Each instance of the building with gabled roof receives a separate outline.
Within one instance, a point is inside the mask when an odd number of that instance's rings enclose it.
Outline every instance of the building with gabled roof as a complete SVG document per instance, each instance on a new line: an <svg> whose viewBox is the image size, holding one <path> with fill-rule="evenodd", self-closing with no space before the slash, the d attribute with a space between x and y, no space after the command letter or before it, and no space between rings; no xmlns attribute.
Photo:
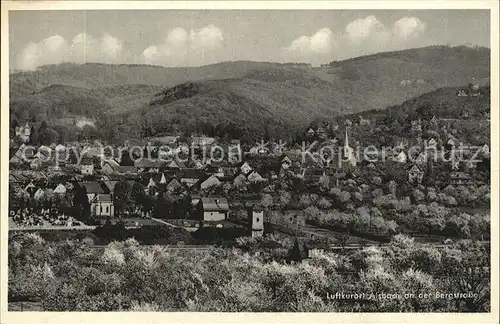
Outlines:
<svg viewBox="0 0 500 324"><path fill-rule="evenodd" d="M256 171L254 170L247 174L246 178L252 183L261 182L266 180Z"/></svg>
<svg viewBox="0 0 500 324"><path fill-rule="evenodd" d="M85 188L85 189L89 203L96 195L100 194L103 194L104 192L103 188L101 186L98 182L92 181L87 181L79 183L80 186Z"/></svg>
<svg viewBox="0 0 500 324"><path fill-rule="evenodd" d="M418 183L418 184L422 183L424 173L417 164L414 164L408 171L408 180L409 182L414 184Z"/></svg>
<svg viewBox="0 0 500 324"><path fill-rule="evenodd" d="M454 171L450 173L450 181L452 185L460 185L467 184L469 183L471 179L470 175L464 172L458 171Z"/></svg>
<svg viewBox="0 0 500 324"><path fill-rule="evenodd" d="M183 184L174 176L174 178L173 176L165 187L165 190L168 192L176 192L179 190L184 190Z"/></svg>
<svg viewBox="0 0 500 324"><path fill-rule="evenodd" d="M203 190L210 188L214 186L218 186L222 184L220 180L215 176L214 175L210 175L206 179L198 181L199 185L199 187L202 191Z"/></svg>
<svg viewBox="0 0 500 324"><path fill-rule="evenodd" d="M205 222L222 221L228 219L229 210L229 206L228 202L226 198L214 198L202 197L199 201L197 206L199 214L200 221Z"/></svg>
<svg viewBox="0 0 500 324"><path fill-rule="evenodd" d="M110 218L114 217L114 206L111 194L96 194L90 202L91 210L91 215L96 218Z"/></svg>

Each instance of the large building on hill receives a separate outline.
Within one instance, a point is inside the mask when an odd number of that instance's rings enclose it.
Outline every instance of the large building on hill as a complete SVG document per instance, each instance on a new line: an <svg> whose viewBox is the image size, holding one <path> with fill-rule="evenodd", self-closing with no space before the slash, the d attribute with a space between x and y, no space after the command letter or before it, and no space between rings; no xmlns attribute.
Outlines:
<svg viewBox="0 0 500 324"><path fill-rule="evenodd" d="M24 143L28 143L30 139L31 133L31 128L28 122L25 122L27 123L23 126L20 126L15 128L15 132L16 136L20 138Z"/></svg>

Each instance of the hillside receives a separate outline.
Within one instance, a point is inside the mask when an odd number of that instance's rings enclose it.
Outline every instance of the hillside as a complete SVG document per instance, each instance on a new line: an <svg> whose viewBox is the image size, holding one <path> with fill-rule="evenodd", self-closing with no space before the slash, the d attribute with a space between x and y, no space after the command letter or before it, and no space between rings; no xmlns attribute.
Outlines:
<svg viewBox="0 0 500 324"><path fill-rule="evenodd" d="M285 130L292 134L315 119L365 111L383 109L389 106L398 105L410 99L443 87L453 87L467 85L473 77L483 85L489 83L489 49L481 48L435 46L423 48L375 54L328 64L321 67L261 62L227 62L200 67L178 68L138 65L79 64L65 64L45 66L33 72L18 72L10 74L10 109L13 118L23 121L28 110L30 119L50 119L51 123L57 124L59 119L74 116L82 116L99 120L99 126L108 130L107 136L147 136L165 132L202 131L224 135L229 128L235 137L242 132L260 134Z"/></svg>
<svg viewBox="0 0 500 324"><path fill-rule="evenodd" d="M395 105L382 110L376 110L366 111L359 114L351 114L343 116L336 121L340 124L347 118L355 122L358 115L376 122L375 126L369 127L354 125L350 137L363 143L368 143L381 145L391 145L399 138L413 139L411 133L411 121L422 119L423 138L437 133L424 131L429 125L429 121L434 116L439 119L437 130L443 140L445 130L464 143L475 145L482 145L490 141L490 122L487 117L491 107L491 95L489 86L484 86L477 91L482 95L474 97L470 96L463 97L457 96L457 92L467 87L451 87L441 88L406 101L399 105ZM338 133L338 137L344 134Z"/></svg>

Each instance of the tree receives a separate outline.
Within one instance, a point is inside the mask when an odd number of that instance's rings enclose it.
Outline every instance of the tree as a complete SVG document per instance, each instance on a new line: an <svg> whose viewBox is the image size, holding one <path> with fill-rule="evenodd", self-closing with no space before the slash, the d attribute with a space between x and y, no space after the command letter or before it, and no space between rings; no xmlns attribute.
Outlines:
<svg viewBox="0 0 500 324"><path fill-rule="evenodd" d="M120 166L134 166L134 162L131 157L131 155L128 150L124 150L121 155Z"/></svg>
<svg viewBox="0 0 500 324"><path fill-rule="evenodd" d="M272 206L273 202L273 197L269 194L264 194L261 198L260 203L264 208L268 209Z"/></svg>
<svg viewBox="0 0 500 324"><path fill-rule="evenodd" d="M37 140L40 145L49 145L53 143L57 143L58 142L60 137L58 133L53 129L49 128L45 128L38 132Z"/></svg>
<svg viewBox="0 0 500 324"><path fill-rule="evenodd" d="M78 184L74 184L73 205L74 211L73 215L78 219L84 222L87 222L91 216L90 203L88 199L87 192L85 187Z"/></svg>
<svg viewBox="0 0 500 324"><path fill-rule="evenodd" d="M291 196L290 192L284 190L280 190L279 193L279 203L282 209L284 209L290 204L291 200Z"/></svg>
<svg viewBox="0 0 500 324"><path fill-rule="evenodd" d="M129 209L131 202L130 193L131 195L131 188L128 182L124 180L122 180L115 185L114 194L113 198L115 215L120 217L120 214Z"/></svg>

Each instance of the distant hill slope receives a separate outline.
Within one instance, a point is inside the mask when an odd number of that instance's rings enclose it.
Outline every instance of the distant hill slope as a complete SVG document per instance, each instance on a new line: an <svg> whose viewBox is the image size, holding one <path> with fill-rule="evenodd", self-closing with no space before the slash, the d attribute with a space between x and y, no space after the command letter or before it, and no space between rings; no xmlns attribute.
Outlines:
<svg viewBox="0 0 500 324"><path fill-rule="evenodd" d="M490 122L488 118L491 106L491 90L489 86L478 88L479 96L456 96L459 90L467 89L467 87L451 87L441 88L406 101L402 104L389 107L387 109L367 111L357 114L344 115L336 120L340 125L347 118L356 122L358 115L366 119L378 121L368 127L364 126L354 125L351 131L352 137L364 143L386 145L395 143L393 138L409 138L414 140L411 130L411 122L420 119L424 130L428 127L430 121L434 115L438 120L437 132L441 134L441 140L446 140L443 132L447 131L465 144L482 145L490 141ZM381 134L374 133L376 129L381 129ZM424 131L424 137L429 134Z"/></svg>
<svg viewBox="0 0 500 324"><path fill-rule="evenodd" d="M328 64L321 67L261 62L226 62L202 67L174 68L141 65L65 64L46 66L32 72L18 72L10 74L10 109L14 118L21 120L25 118L28 110L30 118L49 118L53 124L59 119L79 115L100 120L113 125L99 125L106 127L134 128L134 134L153 134L162 132L207 129L223 129L233 122L241 129L264 132L270 129L278 130L307 125L312 119L379 109L400 104L407 100L443 87L464 86L474 78L484 85L489 83L490 71L490 49L483 48L435 46L423 48L375 54Z"/></svg>

